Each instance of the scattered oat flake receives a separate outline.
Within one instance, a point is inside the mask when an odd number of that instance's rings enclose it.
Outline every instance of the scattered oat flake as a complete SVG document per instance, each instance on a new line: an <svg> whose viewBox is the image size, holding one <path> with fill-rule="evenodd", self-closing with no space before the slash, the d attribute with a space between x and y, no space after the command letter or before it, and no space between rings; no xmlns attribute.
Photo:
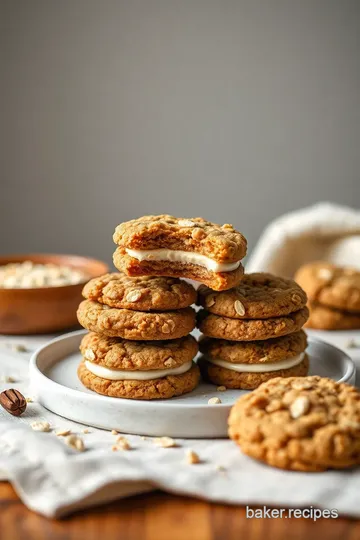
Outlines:
<svg viewBox="0 0 360 540"><path fill-rule="evenodd" d="M58 430L56 433L57 436L66 436L70 434L71 432L71 430L69 429L61 429L63 430Z"/></svg>
<svg viewBox="0 0 360 540"><path fill-rule="evenodd" d="M27 403L33 403L34 402L33 398L29 397L27 397L26 400Z"/></svg>
<svg viewBox="0 0 360 540"><path fill-rule="evenodd" d="M220 386L218 386L217 389L218 392L222 392L226 391L226 387L222 385Z"/></svg>
<svg viewBox="0 0 360 540"><path fill-rule="evenodd" d="M156 445L161 447L163 448L167 448L176 447L177 445L176 441L173 438L165 436L164 437L160 437L156 438L153 440Z"/></svg>
<svg viewBox="0 0 360 540"><path fill-rule="evenodd" d="M294 419L296 419L306 414L308 411L310 407L310 403L309 399L305 396L299 396L289 407L290 416Z"/></svg>
<svg viewBox="0 0 360 540"><path fill-rule="evenodd" d="M129 442L125 437L121 436L122 437L118 437L116 441L116 446L121 450L130 450L131 448L131 446Z"/></svg>
<svg viewBox="0 0 360 540"><path fill-rule="evenodd" d="M355 341L354 339L350 339L346 345L347 348L359 348L360 346L360 344Z"/></svg>
<svg viewBox="0 0 360 540"><path fill-rule="evenodd" d="M76 435L72 434L73 435L68 435L65 439L65 443L70 447L80 452L84 451L85 450L85 446L82 439Z"/></svg>
<svg viewBox="0 0 360 540"><path fill-rule="evenodd" d="M31 426L34 431L47 432L49 432L51 429L50 425L48 422L44 421L36 421L31 423Z"/></svg>
<svg viewBox="0 0 360 540"><path fill-rule="evenodd" d="M221 472L225 472L226 470L226 468L225 467L221 465L217 465L216 468L217 471Z"/></svg>
<svg viewBox="0 0 360 540"><path fill-rule="evenodd" d="M188 464L196 464L200 463L200 459L198 454L195 451L191 450L187 450L186 453L186 460Z"/></svg>
<svg viewBox="0 0 360 540"><path fill-rule="evenodd" d="M82 430L82 433L85 434L89 434L90 433L89 429L86 428Z"/></svg>
<svg viewBox="0 0 360 540"><path fill-rule="evenodd" d="M22 344L11 344L10 347L13 351L18 352L28 352L28 351L27 347Z"/></svg>
<svg viewBox="0 0 360 540"><path fill-rule="evenodd" d="M141 436L142 441L143 440L147 440L147 437L145 436Z"/></svg>
<svg viewBox="0 0 360 540"><path fill-rule="evenodd" d="M118 435L118 430L117 432L114 428L111 432L112 435Z"/></svg>
<svg viewBox="0 0 360 540"><path fill-rule="evenodd" d="M221 402L220 398L216 397L213 397L208 400L208 404L212 405L213 404L220 404Z"/></svg>
<svg viewBox="0 0 360 540"><path fill-rule="evenodd" d="M14 377L10 376L1 376L1 382L8 383L12 383L16 382L16 379Z"/></svg>

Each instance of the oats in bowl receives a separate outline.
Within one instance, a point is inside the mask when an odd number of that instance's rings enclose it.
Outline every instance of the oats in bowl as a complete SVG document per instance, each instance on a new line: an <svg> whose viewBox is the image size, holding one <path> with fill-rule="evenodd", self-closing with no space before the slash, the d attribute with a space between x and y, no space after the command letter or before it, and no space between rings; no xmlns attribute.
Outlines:
<svg viewBox="0 0 360 540"><path fill-rule="evenodd" d="M46 287L55 287L78 284L85 281L89 277L83 272L65 265L59 265L52 263L41 264L30 261L26 261L7 264L0 267L0 288L11 289L26 289Z"/></svg>

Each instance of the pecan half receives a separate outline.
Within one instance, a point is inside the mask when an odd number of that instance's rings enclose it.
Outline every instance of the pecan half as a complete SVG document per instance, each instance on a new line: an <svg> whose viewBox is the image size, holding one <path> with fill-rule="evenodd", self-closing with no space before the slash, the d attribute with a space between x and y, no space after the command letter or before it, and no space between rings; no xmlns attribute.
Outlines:
<svg viewBox="0 0 360 540"><path fill-rule="evenodd" d="M9 413L14 416L20 416L26 409L27 404L26 400L22 394L18 390L14 389L9 389L4 391L0 395L0 403L3 408Z"/></svg>

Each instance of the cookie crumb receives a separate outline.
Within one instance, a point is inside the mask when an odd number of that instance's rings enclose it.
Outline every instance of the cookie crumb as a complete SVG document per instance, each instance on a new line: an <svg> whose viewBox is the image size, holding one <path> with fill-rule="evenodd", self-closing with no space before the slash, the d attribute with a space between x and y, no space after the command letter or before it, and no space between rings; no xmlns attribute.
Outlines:
<svg viewBox="0 0 360 540"><path fill-rule="evenodd" d="M173 438L165 436L163 437L159 437L154 439L154 444L163 448L169 448L178 446L176 442Z"/></svg>
<svg viewBox="0 0 360 540"><path fill-rule="evenodd" d="M351 339L347 342L346 347L347 348L359 348L360 346L360 344L355 341L354 339Z"/></svg>
<svg viewBox="0 0 360 540"><path fill-rule="evenodd" d="M147 437L145 436L141 436L142 441L143 440L147 440Z"/></svg>
<svg viewBox="0 0 360 540"><path fill-rule="evenodd" d="M64 429L56 431L56 435L59 436L66 436L70 434L71 432L71 430L69 429Z"/></svg>
<svg viewBox="0 0 360 540"><path fill-rule="evenodd" d="M15 383L16 381L17 380L14 377L10 376L3 375L5 376L1 376L0 381L6 383Z"/></svg>
<svg viewBox="0 0 360 540"><path fill-rule="evenodd" d="M84 434L88 434L91 433L89 429L86 428L82 430L83 435Z"/></svg>
<svg viewBox="0 0 360 540"><path fill-rule="evenodd" d="M112 435L118 435L118 431L117 431L114 429L112 429L111 432Z"/></svg>
<svg viewBox="0 0 360 540"><path fill-rule="evenodd" d="M221 398L215 397L213 397L209 399L208 402L209 405L215 404L219 404L222 403L220 399Z"/></svg>
<svg viewBox="0 0 360 540"><path fill-rule="evenodd" d="M117 448L121 450L130 450L131 448L131 446L129 442L125 437L121 436L117 438L116 443Z"/></svg>
<svg viewBox="0 0 360 540"><path fill-rule="evenodd" d="M32 429L35 431L45 432L49 432L51 429L50 425L48 422L44 421L35 421L30 424Z"/></svg>
<svg viewBox="0 0 360 540"><path fill-rule="evenodd" d="M186 453L186 460L188 464L197 464L201 461L198 454L195 451L191 450L187 450Z"/></svg>
<svg viewBox="0 0 360 540"><path fill-rule="evenodd" d="M72 434L74 435L68 435L65 439L65 443L70 447L80 452L82 452L85 450L85 446L82 439L76 435Z"/></svg>
<svg viewBox="0 0 360 540"><path fill-rule="evenodd" d="M27 397L26 400L27 403L33 403L34 402L33 398L29 397Z"/></svg>
<svg viewBox="0 0 360 540"><path fill-rule="evenodd" d="M217 389L218 392L223 392L227 390L225 386L221 385L222 386L218 386Z"/></svg>
<svg viewBox="0 0 360 540"><path fill-rule="evenodd" d="M222 472L226 472L226 468L225 467L221 465L217 465L216 468L217 471Z"/></svg>
<svg viewBox="0 0 360 540"><path fill-rule="evenodd" d="M27 347L22 344L11 344L10 347L13 351L18 352L28 352L28 351Z"/></svg>

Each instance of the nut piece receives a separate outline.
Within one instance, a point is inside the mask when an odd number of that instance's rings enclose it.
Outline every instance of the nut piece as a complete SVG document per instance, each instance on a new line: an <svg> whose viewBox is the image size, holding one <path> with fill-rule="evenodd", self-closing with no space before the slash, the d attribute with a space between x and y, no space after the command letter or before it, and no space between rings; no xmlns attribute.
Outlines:
<svg viewBox="0 0 360 540"><path fill-rule="evenodd" d="M186 453L186 460L188 464L196 464L200 463L200 459L198 454L192 450L187 450Z"/></svg>
<svg viewBox="0 0 360 540"><path fill-rule="evenodd" d="M72 434L74 435L68 435L65 440L65 443L70 447L80 452L84 451L85 447L82 439L76 435Z"/></svg>
<svg viewBox="0 0 360 540"><path fill-rule="evenodd" d="M300 396L289 406L290 416L294 419L296 419L303 415L307 413L310 407L310 403L309 399L305 396Z"/></svg>
<svg viewBox="0 0 360 540"><path fill-rule="evenodd" d="M161 447L164 448L176 447L177 445L176 441L173 438L164 436L164 437L155 438L154 441L154 442L156 445Z"/></svg>
<svg viewBox="0 0 360 540"><path fill-rule="evenodd" d="M94 351L92 349L88 348L87 350L86 348L84 355L87 360L91 361L95 360L96 357Z"/></svg>
<svg viewBox="0 0 360 540"><path fill-rule="evenodd" d="M57 436L66 436L70 434L71 432L71 430L69 429L61 429L63 430L58 430L56 433Z"/></svg>
<svg viewBox="0 0 360 540"><path fill-rule="evenodd" d="M134 291L129 291L129 292L126 296L126 301L131 303L134 302L138 301L140 299L142 295L141 291L137 290L132 290Z"/></svg>
<svg viewBox="0 0 360 540"><path fill-rule="evenodd" d="M237 314L241 316L245 315L245 308L243 304L238 300L237 299L234 303L234 308Z"/></svg>
<svg viewBox="0 0 360 540"><path fill-rule="evenodd" d="M43 421L36 421L32 423L31 422L31 426L34 431L47 432L49 432L51 429L49 422Z"/></svg>
<svg viewBox="0 0 360 540"><path fill-rule="evenodd" d="M18 390L14 389L8 389L0 394L0 403L3 408L9 413L14 416L20 416L26 409L27 403L24 397Z"/></svg>
<svg viewBox="0 0 360 540"><path fill-rule="evenodd" d="M181 219L178 221L178 225L181 227L192 227L196 226L196 223L190 220L186 219Z"/></svg>
<svg viewBox="0 0 360 540"><path fill-rule="evenodd" d="M208 400L208 404L212 405L213 404L220 404L221 402L220 398L216 397L213 397Z"/></svg>

